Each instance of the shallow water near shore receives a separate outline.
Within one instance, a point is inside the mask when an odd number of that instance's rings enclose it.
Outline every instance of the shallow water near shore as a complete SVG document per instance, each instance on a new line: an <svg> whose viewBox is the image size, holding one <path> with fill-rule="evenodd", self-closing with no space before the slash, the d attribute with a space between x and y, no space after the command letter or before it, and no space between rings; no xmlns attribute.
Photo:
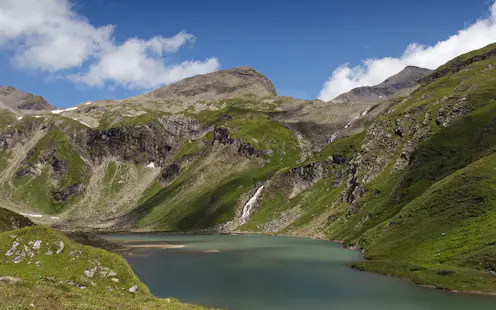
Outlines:
<svg viewBox="0 0 496 310"><path fill-rule="evenodd" d="M420 287L401 279L353 270L348 264L361 259L361 252L341 248L339 244L327 241L298 237L279 237L256 235L228 235L204 236L149 234L124 234L122 235L104 235L107 239L135 244L155 245L164 242L174 245L185 245L180 247L166 249L162 248L145 247L124 256L139 277L150 289L153 294L159 297L173 297L185 302L236 310L259 309L326 309L365 310L394 309L409 310L496 309L496 297L458 294Z"/></svg>

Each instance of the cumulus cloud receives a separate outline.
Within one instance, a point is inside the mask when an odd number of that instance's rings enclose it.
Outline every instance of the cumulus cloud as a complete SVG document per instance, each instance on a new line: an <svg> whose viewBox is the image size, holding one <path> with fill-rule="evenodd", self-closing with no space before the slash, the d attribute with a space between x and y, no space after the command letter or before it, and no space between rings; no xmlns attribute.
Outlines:
<svg viewBox="0 0 496 310"><path fill-rule="evenodd" d="M113 34L115 29L115 25L94 26L86 19L75 12L69 0L0 0L0 46L13 51L13 62L20 68L38 70L44 72L57 73L74 81L81 82L91 86L103 86L109 83L130 88L149 88L173 82L194 75L216 71L220 65L216 58L210 58L203 61L193 60L175 64L165 64L167 55L178 52L181 47L195 42L195 36L184 31L178 33L172 37L156 36L150 39L130 38L122 43L116 43Z"/></svg>
<svg viewBox="0 0 496 310"><path fill-rule="evenodd" d="M450 37L447 40L439 42L433 46L427 46L416 43L412 43L407 47L402 56L398 58L388 57L380 59L366 59L361 65L353 66L346 64L339 66L332 74L321 90L319 97L321 100L328 101L343 93L347 92L356 87L379 84L389 77L399 72L409 65L417 66L431 69L435 69L450 60L460 55L487 45L496 42L496 2L491 6L489 18L481 19Z"/></svg>

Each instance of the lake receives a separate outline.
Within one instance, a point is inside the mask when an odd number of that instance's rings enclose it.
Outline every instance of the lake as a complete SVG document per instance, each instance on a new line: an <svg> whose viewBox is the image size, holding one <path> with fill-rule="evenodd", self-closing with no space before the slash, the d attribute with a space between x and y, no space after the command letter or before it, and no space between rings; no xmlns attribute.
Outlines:
<svg viewBox="0 0 496 310"><path fill-rule="evenodd" d="M230 235L202 236L147 234L131 234L127 235L105 235L110 240L135 244L155 244L163 242L173 245L185 245L181 248L144 248L125 257L137 275L150 289L156 297L173 297L185 302L236 310L255 309L336 309L355 310L396 309L407 310L478 309L496 309L496 298L491 297L459 294L419 287L406 280L370 273L357 271L349 267L350 263L361 259L361 252L341 248L339 244L327 241L298 237L279 237L256 235Z"/></svg>

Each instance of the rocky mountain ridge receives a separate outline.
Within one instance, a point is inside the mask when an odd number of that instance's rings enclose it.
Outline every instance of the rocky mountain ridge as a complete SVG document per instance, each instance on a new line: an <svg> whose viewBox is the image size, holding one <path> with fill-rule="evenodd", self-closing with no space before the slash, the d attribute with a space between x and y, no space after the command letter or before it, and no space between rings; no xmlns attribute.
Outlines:
<svg viewBox="0 0 496 310"><path fill-rule="evenodd" d="M403 96L411 90L411 88L415 86L418 80L431 73L433 71L431 70L413 66L407 66L406 68L379 84L374 86L365 86L356 88L347 93L339 95L330 102L335 103L346 103L361 102L375 104L392 98L397 93L402 90L404 90Z"/></svg>
<svg viewBox="0 0 496 310"><path fill-rule="evenodd" d="M54 110L55 108L46 101L43 97L20 91L10 86L0 86L0 109L6 109L11 111L17 114L24 113L35 113L40 111L49 110Z"/></svg>

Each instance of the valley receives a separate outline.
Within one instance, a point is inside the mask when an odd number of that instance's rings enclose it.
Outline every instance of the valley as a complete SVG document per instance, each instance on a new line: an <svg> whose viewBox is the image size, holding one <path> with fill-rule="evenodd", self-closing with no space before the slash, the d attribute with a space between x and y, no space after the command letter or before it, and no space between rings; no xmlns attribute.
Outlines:
<svg viewBox="0 0 496 310"><path fill-rule="evenodd" d="M1 291L0 300L29 295L35 288L68 307L74 303L115 303L125 309L124 296L153 307L194 309L173 299L155 299L121 256L71 241L59 231L105 233L172 233L189 235L254 234L310 237L325 240L339 240L344 247L361 250L364 259L346 260L355 269L409 279L417 284L452 291L494 295L496 290L496 43L453 59L434 71L410 66L378 85L357 89L328 102L279 96L269 79L250 67L241 67L195 76L141 95L120 100L87 101L67 109L56 109L41 98L7 86L0 89L0 205L0 240L1 274L21 278L27 285ZM95 267L103 273L95 278L83 275ZM105 274L107 268L122 276L117 282ZM56 251L63 241L65 250L60 256L42 254ZM38 239L49 248L33 248ZM366 272L362 277L376 276Z"/></svg>

